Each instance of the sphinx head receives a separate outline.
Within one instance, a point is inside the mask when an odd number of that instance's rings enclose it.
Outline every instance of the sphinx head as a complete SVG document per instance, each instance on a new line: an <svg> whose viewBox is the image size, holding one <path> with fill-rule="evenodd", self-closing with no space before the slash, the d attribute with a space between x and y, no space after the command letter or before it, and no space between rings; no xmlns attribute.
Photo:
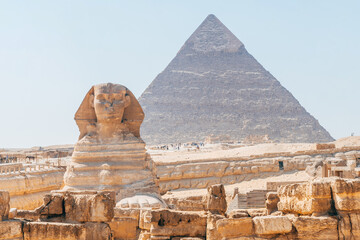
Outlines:
<svg viewBox="0 0 360 240"><path fill-rule="evenodd" d="M99 84L92 87L87 94L75 115L75 119L80 131L79 139L95 131L98 124L109 124L122 126L137 137L140 137L139 130L142 122L144 118L144 114L139 103L132 93L125 87L119 84L106 83L104 84Z"/></svg>
<svg viewBox="0 0 360 240"><path fill-rule="evenodd" d="M101 84L94 86L94 93L90 99L90 103L94 109L98 123L100 122L107 123L109 122L121 124L123 121L123 117L125 109L130 105L131 101L130 97L127 93L127 88L123 87L125 86L109 83L105 84Z"/></svg>

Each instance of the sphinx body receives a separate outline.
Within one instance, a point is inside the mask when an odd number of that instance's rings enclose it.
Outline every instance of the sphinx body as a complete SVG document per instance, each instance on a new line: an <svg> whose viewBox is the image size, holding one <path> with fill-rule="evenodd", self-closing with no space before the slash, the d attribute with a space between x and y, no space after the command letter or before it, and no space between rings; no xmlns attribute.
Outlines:
<svg viewBox="0 0 360 240"><path fill-rule="evenodd" d="M80 131L79 139L74 148L71 162L68 167L64 177L65 186L63 190L110 190L116 192L118 201L127 197L131 197L137 194L148 194L157 195L159 191L158 187L155 183L155 179L150 167L151 162L149 157L146 152L145 144L141 138L139 132L140 126L144 118L144 114L139 104L133 94L126 88L121 85L108 83L93 86L87 94L75 115L75 119Z"/></svg>

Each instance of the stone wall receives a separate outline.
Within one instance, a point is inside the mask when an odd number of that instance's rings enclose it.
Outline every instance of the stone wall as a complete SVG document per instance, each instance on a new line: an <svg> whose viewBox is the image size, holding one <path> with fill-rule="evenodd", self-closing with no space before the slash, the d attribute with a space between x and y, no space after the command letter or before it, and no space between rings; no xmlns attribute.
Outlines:
<svg viewBox="0 0 360 240"><path fill-rule="evenodd" d="M51 167L47 168L42 168L34 164L32 168L28 167L26 171L13 170L10 172L4 173L0 175L0 190L4 190L8 191L11 197L10 204L11 208L28 209L33 209L40 206L42 202L44 195L52 190L56 190L60 189L63 185L63 181L64 169L62 168ZM4 167L0 165L0 168L4 168Z"/></svg>
<svg viewBox="0 0 360 240"><path fill-rule="evenodd" d="M360 239L360 179L347 180L338 178L323 178L304 183L282 186L277 193L268 193L267 209L235 209L230 212L226 213L225 193L222 185L212 186L208 189L208 194L206 198L206 208L202 211L177 211L168 209L130 208L115 208L115 193L91 191L65 192L58 191L45 196L43 205L35 210L29 211L20 211L16 214L11 214L12 210L9 210L9 194L5 191L0 192L0 239L48 239L67 240L74 239L105 240L110 239L143 240L156 239L187 240L254 239L285 239L289 240L322 239Z"/></svg>
<svg viewBox="0 0 360 240"><path fill-rule="evenodd" d="M168 162L154 161L154 170L158 179L161 192L164 193L169 190L180 189L188 189L205 188L214 184L232 184L256 178L261 178L279 175L292 170L305 170L307 166L311 166L314 162L329 159L337 159L341 160L349 158L360 158L360 148L344 148L340 149L331 149L307 151L298 152L294 154L286 153L275 153L244 157L239 157L212 159L204 159L189 161L186 160L174 162Z"/></svg>

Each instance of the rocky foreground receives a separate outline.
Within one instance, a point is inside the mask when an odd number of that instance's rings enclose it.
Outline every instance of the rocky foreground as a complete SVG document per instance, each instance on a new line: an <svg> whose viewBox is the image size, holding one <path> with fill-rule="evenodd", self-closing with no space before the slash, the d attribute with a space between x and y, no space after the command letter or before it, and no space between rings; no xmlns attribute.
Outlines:
<svg viewBox="0 0 360 240"><path fill-rule="evenodd" d="M267 194L266 209L238 209L228 212L225 190L223 185L214 185L208 188L207 196L198 202L206 207L204 211L179 211L168 208L153 209L137 204L131 204L124 208L115 207L115 193L106 191L54 192L45 196L43 205L32 211L9 209L9 193L0 191L0 239L55 239L64 240L95 239L99 240L106 239L190 239L194 240L245 239L360 239L360 179L347 180L338 178L322 178L299 184L292 184L280 187L277 192Z"/></svg>

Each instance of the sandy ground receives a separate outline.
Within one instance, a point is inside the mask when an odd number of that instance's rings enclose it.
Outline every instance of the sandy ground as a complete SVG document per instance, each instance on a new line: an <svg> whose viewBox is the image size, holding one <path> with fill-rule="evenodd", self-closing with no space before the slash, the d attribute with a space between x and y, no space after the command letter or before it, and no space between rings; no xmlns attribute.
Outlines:
<svg viewBox="0 0 360 240"><path fill-rule="evenodd" d="M178 150L171 147L167 150L154 150L149 147L148 151L151 155L153 160L156 162L166 162L187 161L207 159L215 159L237 157L247 157L253 155L261 155L267 153L294 153L298 151L315 150L317 145L314 143L265 143L263 144L252 145L248 146L239 144L238 145L218 144L206 144L198 149L194 147L182 147ZM339 139L339 140L333 142L337 148L356 146L360 146L360 136L354 136Z"/></svg>
<svg viewBox="0 0 360 240"><path fill-rule="evenodd" d="M295 171L276 176L264 178L258 178L247 181L243 181L239 183L229 185L225 185L226 195L232 195L235 188L238 188L240 193L245 193L251 191L255 189L266 189L266 182L278 182L301 181L307 181L312 178L304 171ZM179 190L174 190L169 192L164 195L164 197L170 197L183 198L191 196L203 196L207 194L207 189L197 189L187 190L181 189Z"/></svg>

